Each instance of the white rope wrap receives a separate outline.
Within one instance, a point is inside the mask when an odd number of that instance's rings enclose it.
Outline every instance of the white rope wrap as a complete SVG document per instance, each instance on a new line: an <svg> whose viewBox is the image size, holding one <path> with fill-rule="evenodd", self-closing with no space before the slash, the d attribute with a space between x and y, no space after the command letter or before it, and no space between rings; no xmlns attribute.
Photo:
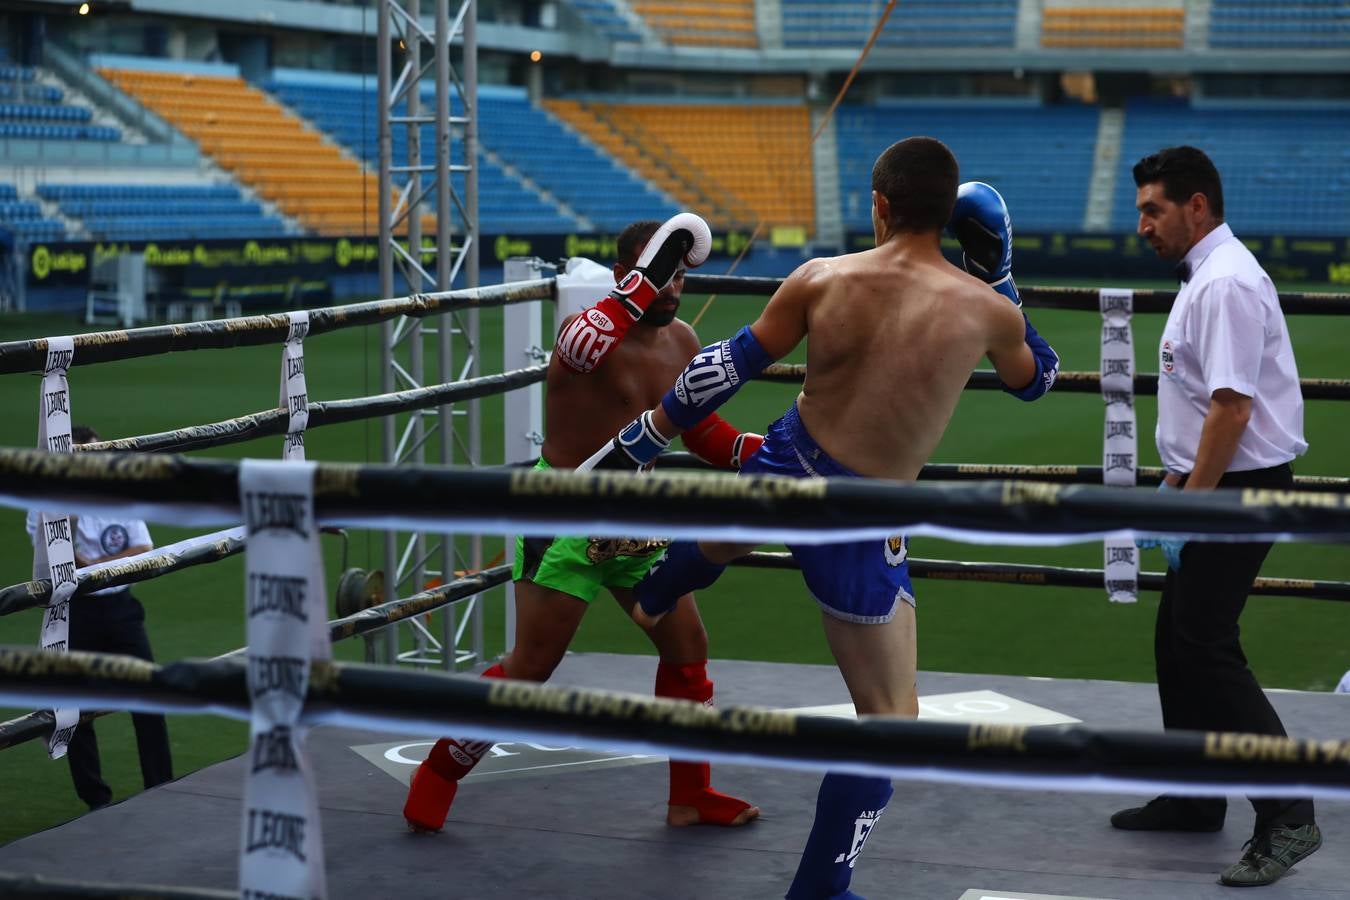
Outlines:
<svg viewBox="0 0 1350 900"><path fill-rule="evenodd" d="M287 460L305 460L304 433L308 423L308 406L303 343L309 329L309 312L304 310L289 313L290 329L283 347L280 382L280 404L287 410L289 415L287 433L284 440L282 459Z"/></svg>
<svg viewBox="0 0 1350 900"><path fill-rule="evenodd" d="M286 896L319 899L327 896L322 838L312 771L302 749L306 728L301 721L312 660L332 658L326 627L326 598L314 504L314 463L244 460L239 479L248 539L246 551L246 622L249 696L251 700L250 750L246 769L240 867L240 892L243 897Z"/></svg>
<svg viewBox="0 0 1350 900"><path fill-rule="evenodd" d="M34 580L51 579L52 596L43 617L39 644L43 651L61 653L69 652L70 599L77 586L77 581L72 524L68 515L38 512L33 569ZM48 338L48 354L40 389L38 447L51 452L72 453L70 397L67 373L73 361L74 339L70 336ZM54 709L55 727L47 743L48 755L54 760L64 756L80 715L79 708L66 707Z"/></svg>
<svg viewBox="0 0 1350 900"><path fill-rule="evenodd" d="M1137 475L1137 423L1134 402L1134 381L1135 367L1132 334L1133 291L1118 289L1101 289L1099 299L1102 321L1101 344L1101 389L1105 410L1103 457L1103 480L1105 485L1135 487ZM1104 576L1107 595L1112 602L1137 603L1138 572L1138 549L1132 539L1110 538L1104 542Z"/></svg>

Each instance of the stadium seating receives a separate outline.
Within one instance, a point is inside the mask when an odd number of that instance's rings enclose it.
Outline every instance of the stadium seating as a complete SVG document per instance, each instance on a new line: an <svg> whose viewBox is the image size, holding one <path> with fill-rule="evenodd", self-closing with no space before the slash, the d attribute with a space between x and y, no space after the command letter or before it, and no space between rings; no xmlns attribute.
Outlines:
<svg viewBox="0 0 1350 900"><path fill-rule="evenodd" d="M62 103L64 94L59 88L37 83L37 71L30 67L2 64L0 68L0 139L108 141L120 141L122 136L119 128L90 124L93 117L90 109Z"/></svg>
<svg viewBox="0 0 1350 900"><path fill-rule="evenodd" d="M877 42L878 47L1009 47L1014 44L1018 3L1014 0L918 0L897 4ZM786 47L823 47L832 46L861 47L869 37L878 20L882 4L868 0L781 0L783 41Z"/></svg>
<svg viewBox="0 0 1350 900"><path fill-rule="evenodd" d="M307 228L322 234L357 234L378 232L376 179L352 159L262 92L236 77L125 69L103 69L104 76L196 141L202 151Z"/></svg>
<svg viewBox="0 0 1350 900"><path fill-rule="evenodd" d="M719 226L750 227L762 218L766 225L814 226L814 191L809 147L810 129L808 110L801 105L617 104L560 104L551 106L561 116L691 208L707 211L708 218Z"/></svg>
<svg viewBox="0 0 1350 900"><path fill-rule="evenodd" d="M665 42L675 45L686 45L753 48L758 46L755 17L755 5L753 0L702 0L698 2L635 0L632 7Z"/></svg>
<svg viewBox="0 0 1350 900"><path fill-rule="evenodd" d="M836 119L842 212L846 228L870 231L870 172L877 156L894 141L910 135L927 135L940 139L950 147L958 159L962 181L981 180L996 186L1008 203L1015 228L1076 230L1082 227L1094 153L1099 114L1096 108L1076 106L1034 107L972 104L946 107L884 107L840 106Z"/></svg>
<svg viewBox="0 0 1350 900"><path fill-rule="evenodd" d="M623 167L581 140L548 113L530 106L523 95L510 92L481 92L479 99L479 143L487 151L478 156L480 228L487 232L560 232L578 229L580 223L544 199L532 186L494 161L498 159L566 204L600 229L617 229L637 218L665 219L676 208ZM266 87L373 167L377 165L377 114L374 90L339 84L294 83L274 78ZM407 128L392 129L394 159L407 159ZM424 125L421 158L427 165L435 162L433 131ZM452 176L457 190L465 188L462 172Z"/></svg>
<svg viewBox="0 0 1350 900"><path fill-rule="evenodd" d="M1350 49L1350 7L1342 0L1213 0L1210 12L1209 46L1216 48L1255 49Z"/></svg>
<svg viewBox="0 0 1350 900"><path fill-rule="evenodd" d="M94 240L140 240L174 238L202 239L271 237L285 234L285 223L274 216L266 216L258 203L245 200L234 185L62 184L42 184L37 193L46 200L57 203L63 215L79 220Z"/></svg>
<svg viewBox="0 0 1350 900"><path fill-rule="evenodd" d="M1343 109L1191 108L1182 104L1135 101L1127 105L1112 221L1114 228L1133 230L1137 220L1132 164L1165 146L1188 144L1201 148L1212 157L1223 179L1227 221L1240 234L1350 234L1350 121Z"/></svg>
<svg viewBox="0 0 1350 900"><path fill-rule="evenodd" d="M545 111L531 107L523 95L518 97L480 97L481 142L520 172L558 197L601 228L618 229L638 218L665 219L677 211L674 206L626 168L579 138Z"/></svg>
<svg viewBox="0 0 1350 900"><path fill-rule="evenodd" d="M566 5L577 13L581 19L611 40L618 42L641 42L642 36L624 16L611 0L566 0Z"/></svg>
<svg viewBox="0 0 1350 900"><path fill-rule="evenodd" d="M1041 44L1046 47L1063 48L1181 48L1184 44L1185 9L1180 5L1148 7L1109 5L1104 3L1092 6L1045 7L1043 11Z"/></svg>
<svg viewBox="0 0 1350 900"><path fill-rule="evenodd" d="M13 185L0 183L0 232L7 233L11 240L25 242L57 240L64 237L66 227L58 220L44 219L40 205L30 201L22 201Z"/></svg>

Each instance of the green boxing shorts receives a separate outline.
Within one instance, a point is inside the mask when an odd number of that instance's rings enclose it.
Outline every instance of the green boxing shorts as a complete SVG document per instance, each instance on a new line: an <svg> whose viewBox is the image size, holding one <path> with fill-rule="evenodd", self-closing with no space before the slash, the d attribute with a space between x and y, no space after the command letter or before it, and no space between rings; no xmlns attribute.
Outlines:
<svg viewBox="0 0 1350 900"><path fill-rule="evenodd" d="M543 587L559 591L587 602L593 601L602 588L631 588L645 575L670 542L666 540L615 538L591 538L574 536L536 537L517 536L512 576L514 580L525 579ZM535 465L536 470L551 469L548 463L541 459Z"/></svg>

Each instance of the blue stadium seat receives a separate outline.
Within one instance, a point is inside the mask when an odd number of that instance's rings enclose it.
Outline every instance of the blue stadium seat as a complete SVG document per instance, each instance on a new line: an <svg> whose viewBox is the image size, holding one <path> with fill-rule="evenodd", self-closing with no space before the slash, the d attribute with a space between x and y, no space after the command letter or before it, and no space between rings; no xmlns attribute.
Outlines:
<svg viewBox="0 0 1350 900"><path fill-rule="evenodd" d="M545 189L602 229L618 229L637 218L666 218L677 210L631 172L578 138L549 114L530 106L524 98L484 93L479 98L479 151L478 164L480 228L487 232L554 233L576 230L580 224L546 201L520 175ZM272 79L264 87L373 167L378 160L376 99L373 88L363 91L358 86L295 84ZM392 151L396 160L407 159L407 130L396 126L392 136ZM422 162L435 163L434 131L427 125L422 130ZM451 176L457 191L464 190L463 172ZM451 114L461 114L457 100ZM520 174L509 173L497 160Z"/></svg>
<svg viewBox="0 0 1350 900"><path fill-rule="evenodd" d="M870 231L870 173L876 158L889 144L910 135L928 135L944 141L957 157L962 181L984 181L996 187L1007 201L1015 228L1078 230L1082 225L1092 166L1099 112L1094 108L1077 106L1041 107L972 104L946 107L881 107L841 106L837 113L838 152L843 220L848 229Z"/></svg>
<svg viewBox="0 0 1350 900"><path fill-rule="evenodd" d="M949 0L902 3L891 16L877 40L877 46L977 47L1012 46L1015 39L1017 0ZM861 46L869 37L879 18L880 5L870 0L781 0L783 39L786 47Z"/></svg>
<svg viewBox="0 0 1350 900"><path fill-rule="evenodd" d="M624 17L610 0L565 0L565 4L569 7L586 23L612 41L619 42L641 42L642 37Z"/></svg>
<svg viewBox="0 0 1350 900"><path fill-rule="evenodd" d="M1209 41L1212 47L1238 49L1350 49L1350 7L1342 0L1212 0Z"/></svg>
<svg viewBox="0 0 1350 900"><path fill-rule="evenodd" d="M1237 233L1350 234L1350 119L1342 109L1192 108L1180 104L1138 101L1128 104L1113 209L1113 227L1133 231L1137 221L1132 167L1140 158L1167 146L1191 144L1210 154L1223 179L1226 218Z"/></svg>
<svg viewBox="0 0 1350 900"><path fill-rule="evenodd" d="M265 215L259 203L244 199L234 185L58 184L43 184L38 187L39 196L58 205L64 216L79 220L95 240L137 240L175 238L197 239L271 237L286 234L285 223L277 217Z"/></svg>
<svg viewBox="0 0 1350 900"><path fill-rule="evenodd" d="M29 201L21 201L15 186L8 184L0 184L0 232L8 233L11 242L15 240L25 242L51 240L64 237L65 227L61 221L43 218L40 205Z"/></svg>

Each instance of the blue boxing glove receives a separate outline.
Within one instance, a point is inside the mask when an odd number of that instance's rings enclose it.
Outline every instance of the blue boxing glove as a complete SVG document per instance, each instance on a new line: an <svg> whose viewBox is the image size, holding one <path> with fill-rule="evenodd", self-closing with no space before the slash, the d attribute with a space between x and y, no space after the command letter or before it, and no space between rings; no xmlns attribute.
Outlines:
<svg viewBox="0 0 1350 900"><path fill-rule="evenodd" d="M1009 211L1001 195L990 185L980 182L966 182L958 188L957 199L946 230L962 244L964 268L1021 307L1020 296L1011 274L1012 236ZM1031 350L1036 364L1036 376L1025 386L1019 389L1004 384L1005 391L1025 401L1036 400L1050 390L1058 375L1059 357L1052 347L1040 336L1024 313L1026 343Z"/></svg>
<svg viewBox="0 0 1350 900"><path fill-rule="evenodd" d="M748 326L744 326L731 338L706 346L694 357L662 400L662 407L671 421L683 432L698 424L724 403L748 380L756 377L773 361Z"/></svg>
<svg viewBox="0 0 1350 900"><path fill-rule="evenodd" d="M624 427L617 436L577 467L576 471L583 472L599 469L626 471L635 471L648 468L660 453L668 447L670 441L655 428L651 411L647 411Z"/></svg>
<svg viewBox="0 0 1350 900"><path fill-rule="evenodd" d="M1023 311L1025 326L1025 342L1032 352L1036 367L1035 377L1026 385L1018 390L1004 383L1003 390L1024 401L1034 401L1049 391L1053 386L1057 378L1059 366L1059 358L1055 350L1037 332ZM1010 278L1008 284L1012 283Z"/></svg>
<svg viewBox="0 0 1350 900"><path fill-rule="evenodd" d="M1161 548L1171 569L1179 572L1181 568L1181 554L1186 541L1179 538L1141 538L1136 540L1136 545L1141 549ZM1164 479L1159 485L1158 492L1179 492L1180 488L1170 484Z"/></svg>
<svg viewBox="0 0 1350 900"><path fill-rule="evenodd" d="M952 216L947 226L948 233L960 242L963 252L963 261L966 271L984 281L1020 308L1021 300L1011 274L1012 250L1012 233L1009 213L1003 198L992 186L981 182L966 182L959 186Z"/></svg>

